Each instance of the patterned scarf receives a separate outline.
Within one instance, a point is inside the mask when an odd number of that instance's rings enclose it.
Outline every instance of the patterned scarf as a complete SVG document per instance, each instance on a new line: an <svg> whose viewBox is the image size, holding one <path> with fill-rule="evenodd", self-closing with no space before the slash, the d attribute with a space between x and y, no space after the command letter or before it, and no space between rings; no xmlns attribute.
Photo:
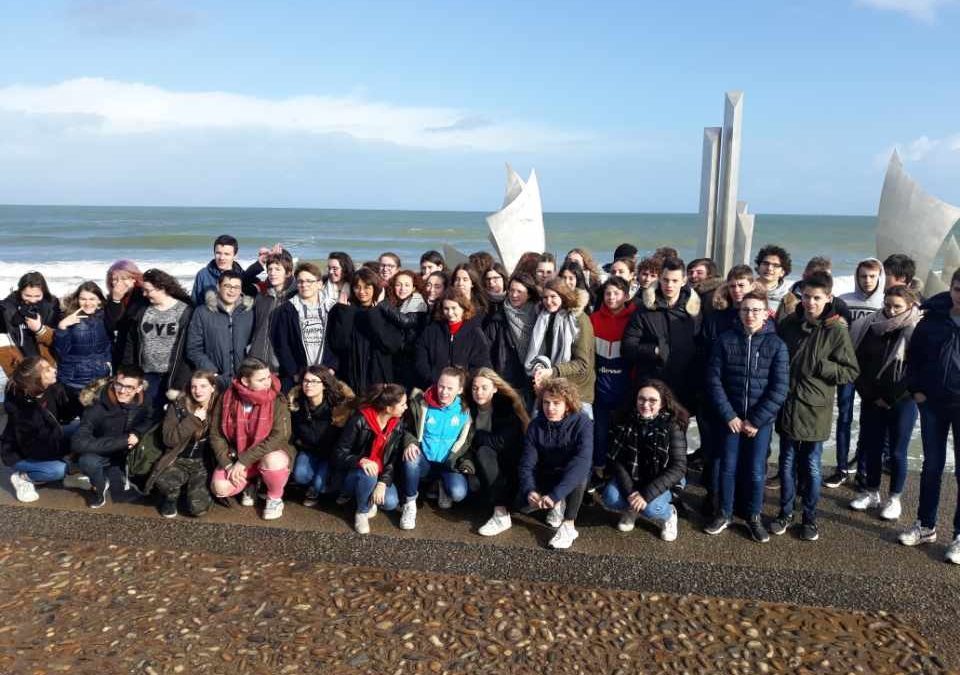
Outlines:
<svg viewBox="0 0 960 675"><path fill-rule="evenodd" d="M540 312L533 327L527 352L525 363L527 373L532 375L535 365L541 365L552 368L556 365L569 362L571 358L573 345L579 335L579 329L576 318L569 310L561 309L552 314L545 310ZM549 353L540 354L547 346L549 342Z"/></svg>
<svg viewBox="0 0 960 675"><path fill-rule="evenodd" d="M280 381L275 375L271 375L271 388L259 391L252 391L237 378L223 395L221 429L225 437L229 440L234 440L238 456L265 440L272 430L275 400L280 393ZM252 406L251 410L245 411L245 405Z"/></svg>
<svg viewBox="0 0 960 675"><path fill-rule="evenodd" d="M655 418L644 419L635 411L630 414L627 419L613 428L609 444L608 459L612 462L617 462L628 470L633 481L650 480L661 472L669 457L670 444L673 418L669 411L663 410Z"/></svg>
<svg viewBox="0 0 960 675"><path fill-rule="evenodd" d="M533 325L536 318L536 305L531 302L526 303L519 309L513 307L507 300L503 305L504 313L511 333L514 339L519 354L525 357L528 349Z"/></svg>

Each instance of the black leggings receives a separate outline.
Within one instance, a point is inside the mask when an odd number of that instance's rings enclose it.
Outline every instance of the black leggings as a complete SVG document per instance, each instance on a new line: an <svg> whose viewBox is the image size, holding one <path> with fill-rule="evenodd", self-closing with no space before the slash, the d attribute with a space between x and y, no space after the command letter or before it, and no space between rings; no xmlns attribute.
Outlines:
<svg viewBox="0 0 960 675"><path fill-rule="evenodd" d="M519 491L518 476L518 457L507 452L499 453L494 449L484 445L474 450L478 478L481 484L483 493L488 494L492 506L509 506L513 497Z"/></svg>
<svg viewBox="0 0 960 675"><path fill-rule="evenodd" d="M575 520L582 505L588 484L589 476L583 482L579 484L567 495L561 498L565 500L564 520ZM548 494L559 482L563 476L537 476L536 481L537 490L542 494ZM523 500L526 501L526 495L523 495Z"/></svg>

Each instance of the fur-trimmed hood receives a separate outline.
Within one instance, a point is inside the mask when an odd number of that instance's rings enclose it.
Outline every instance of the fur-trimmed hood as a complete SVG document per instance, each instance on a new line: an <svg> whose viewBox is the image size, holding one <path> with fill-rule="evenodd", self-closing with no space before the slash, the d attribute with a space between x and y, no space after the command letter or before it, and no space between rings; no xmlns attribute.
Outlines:
<svg viewBox="0 0 960 675"><path fill-rule="evenodd" d="M575 316L582 313L590 306L591 302L590 294L587 290L580 288L576 288L575 292L577 303L575 307L570 310Z"/></svg>
<svg viewBox="0 0 960 675"><path fill-rule="evenodd" d="M103 377L95 380L82 389L78 396L78 399L83 407L90 407L98 400L104 397L108 398L111 404L115 405L117 402L113 393L109 386L113 378L107 377ZM142 403L149 384L145 379L142 383L143 388L140 393L138 402Z"/></svg>
<svg viewBox="0 0 960 675"><path fill-rule="evenodd" d="M351 388L344 382L337 380L337 384L344 397L343 402L334 408L332 412L332 418L334 426L339 427L344 427L354 411L351 404L355 398L355 394ZM306 403L302 391L301 385L297 385L288 392L287 396L290 412L293 413L299 411Z"/></svg>
<svg viewBox="0 0 960 675"><path fill-rule="evenodd" d="M679 298L677 304L681 305L690 316L694 317L700 315L701 311L701 301L699 296L690 286L686 286L681 289ZM665 306L662 295L658 294L659 284L656 281L647 288L643 290L641 298L643 307L648 310L654 310Z"/></svg>
<svg viewBox="0 0 960 675"><path fill-rule="evenodd" d="M709 277L692 286L698 294L705 294L714 291L725 284L722 278L718 276L719 277Z"/></svg>

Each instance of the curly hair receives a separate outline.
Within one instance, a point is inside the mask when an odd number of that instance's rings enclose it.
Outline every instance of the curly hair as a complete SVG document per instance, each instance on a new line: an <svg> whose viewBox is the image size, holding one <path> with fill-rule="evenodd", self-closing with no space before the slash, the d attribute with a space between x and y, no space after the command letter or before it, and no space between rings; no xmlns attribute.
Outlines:
<svg viewBox="0 0 960 675"><path fill-rule="evenodd" d="M764 258L771 256L775 256L779 259L784 276L789 276L792 270L792 261L789 253L783 247L768 244L761 248L755 259L755 265L759 268Z"/></svg>
<svg viewBox="0 0 960 675"><path fill-rule="evenodd" d="M538 396L538 402L541 407L544 400L547 396L562 399L566 405L566 409L565 416L581 411L581 400L579 392L575 385L566 378L562 377L551 377L544 382L540 389Z"/></svg>
<svg viewBox="0 0 960 675"><path fill-rule="evenodd" d="M391 278L385 289L388 302L395 307L399 307L403 301L397 295L395 286L398 278L402 276L408 277L411 281L413 288L413 293L419 293L422 297L426 297L424 282L420 275L409 269L401 269L394 274Z"/></svg>

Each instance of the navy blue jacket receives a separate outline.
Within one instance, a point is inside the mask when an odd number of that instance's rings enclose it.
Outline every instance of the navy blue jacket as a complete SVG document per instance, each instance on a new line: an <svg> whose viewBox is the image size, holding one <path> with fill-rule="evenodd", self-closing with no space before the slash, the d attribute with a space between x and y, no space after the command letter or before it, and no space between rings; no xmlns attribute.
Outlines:
<svg viewBox="0 0 960 675"><path fill-rule="evenodd" d="M559 422L549 422L541 412L531 423L527 430L519 467L519 480L523 499L532 491L544 492L548 486L552 489L546 494L555 502L566 498L577 486L586 482L590 473L593 459L593 421L582 412L577 412L568 415ZM538 487L538 477L541 483Z"/></svg>
<svg viewBox="0 0 960 675"><path fill-rule="evenodd" d="M204 304L207 290L212 290L216 291L221 273L221 271L216 265L215 259L211 259L205 267L198 271L195 277L191 293L191 298L194 306L198 307ZM240 264L234 260L232 270L243 277L244 271ZM248 284L244 282L244 291L246 294Z"/></svg>
<svg viewBox="0 0 960 675"><path fill-rule="evenodd" d="M96 379L110 375L113 352L112 340L103 317L103 310L98 310L95 314L88 316L64 330L57 328L54 338L54 348L57 355L58 367L58 381L74 390L82 389Z"/></svg>
<svg viewBox="0 0 960 675"><path fill-rule="evenodd" d="M925 395L929 404L943 409L960 407L960 328L950 316L952 302L949 292L941 292L920 305L925 314L915 329L907 350L906 369L906 381L908 390L912 393L921 393Z"/></svg>
<svg viewBox="0 0 960 675"><path fill-rule="evenodd" d="M758 428L773 423L786 398L789 388L789 354L786 345L777 335L772 320L767 320L759 332L748 337L742 324L721 334L713 345L707 371L707 393L712 406L722 421L726 423L737 417L749 422Z"/></svg>

